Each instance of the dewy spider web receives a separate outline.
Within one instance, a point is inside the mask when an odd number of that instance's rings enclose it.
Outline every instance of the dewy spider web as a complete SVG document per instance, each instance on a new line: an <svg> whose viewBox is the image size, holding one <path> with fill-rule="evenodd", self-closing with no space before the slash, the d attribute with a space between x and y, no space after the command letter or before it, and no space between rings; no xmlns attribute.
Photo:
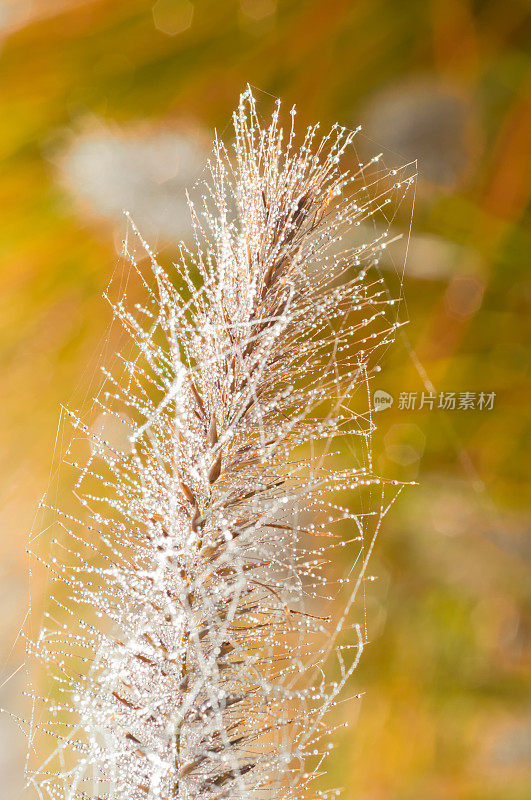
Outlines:
<svg viewBox="0 0 531 800"><path fill-rule="evenodd" d="M234 152L215 140L201 205L190 203L195 236L194 253L181 244L178 264L164 269L131 222L131 232L148 257L140 264L127 238L123 253L144 289L144 299L131 307L124 292L111 305L131 340L131 353L118 357L92 407L128 435L121 442L74 412L67 413L77 433L64 459L76 472L75 509L56 509L48 497L42 504L57 517L49 557L42 559L56 582L50 607L36 642L28 638L28 654L45 664L51 678L48 697L34 697L35 709L30 725L30 750L41 733L57 743L42 763L27 768L27 784L41 800L152 800L235 798L327 798L336 792L316 789L335 725L333 713L359 660L366 636L352 611L381 522L401 487L374 474L371 447L373 424L368 390L371 373L400 323L377 270L379 256L388 243L388 220L415 182L411 173L379 168L378 158L349 172L355 132L336 126L319 141L315 125L297 146L292 111L290 132L282 135L278 103L269 123L262 127L249 89L234 114ZM352 230L369 220L384 221L383 230L363 244L352 244ZM91 443L88 461L75 455L78 435ZM345 549L356 566L343 575Z"/></svg>

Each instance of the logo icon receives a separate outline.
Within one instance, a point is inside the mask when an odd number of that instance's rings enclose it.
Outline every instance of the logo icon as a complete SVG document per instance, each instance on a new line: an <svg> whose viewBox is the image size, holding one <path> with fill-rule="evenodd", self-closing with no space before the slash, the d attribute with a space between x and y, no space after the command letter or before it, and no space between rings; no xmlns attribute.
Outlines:
<svg viewBox="0 0 531 800"><path fill-rule="evenodd" d="M379 411L383 410L392 406L394 399L392 395L382 390L375 390L373 397L373 411Z"/></svg>

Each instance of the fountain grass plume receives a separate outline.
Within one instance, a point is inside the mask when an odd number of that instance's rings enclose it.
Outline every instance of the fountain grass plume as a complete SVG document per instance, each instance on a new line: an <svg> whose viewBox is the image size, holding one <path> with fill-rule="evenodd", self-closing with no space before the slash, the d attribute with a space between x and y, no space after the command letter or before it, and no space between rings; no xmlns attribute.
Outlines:
<svg viewBox="0 0 531 800"><path fill-rule="evenodd" d="M125 295L113 302L114 315L130 337L130 353L119 356L93 403L109 423L128 430L123 442L68 411L77 435L90 440L89 460L65 457L76 473L77 514L53 508L62 537L53 539L47 564L57 586L38 638L27 647L48 669L51 688L30 723L30 743L44 731L55 745L42 764L27 769L27 784L40 800L315 800L335 796L318 782L340 721L334 710L349 687L367 637L354 615L354 603L382 520L400 487L375 475L372 454L373 419L367 392L371 375L398 326L396 311L376 267L389 240L387 228L360 244L352 234L396 205L411 188L413 178L384 170L368 179L369 167L352 159L354 132L336 125L321 138L313 125L297 144L294 109L284 132L278 103L267 125L260 122L253 94L246 90L233 117L235 139L231 149L215 138L200 203L190 201L195 247L180 246L179 262L165 269L131 222L132 234L148 256L140 263L126 239L124 253L143 285L145 299L131 308ZM344 565L358 553L356 571Z"/></svg>

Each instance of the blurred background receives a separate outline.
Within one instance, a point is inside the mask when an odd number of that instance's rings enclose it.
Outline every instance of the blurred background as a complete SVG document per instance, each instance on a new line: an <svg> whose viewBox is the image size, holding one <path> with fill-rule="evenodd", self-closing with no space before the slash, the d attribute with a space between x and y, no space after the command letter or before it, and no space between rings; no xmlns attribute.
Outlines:
<svg viewBox="0 0 531 800"><path fill-rule="evenodd" d="M55 443L61 402L80 408L113 348L108 305L100 298L116 265L124 226L121 210L127 207L150 244L170 258L178 238L189 234L183 191L203 170L212 131L226 129L239 93L248 81L270 109L270 93L298 106L298 126L317 120L364 127L360 148L382 153L391 166L418 158L419 174L404 288L409 324L387 357L375 387L394 398L378 415L377 464L382 473L420 483L404 492L387 520L370 570L378 579L365 587L369 641L351 688L364 698L342 708L351 722L332 757L327 785L344 785L346 800L522 800L531 796L530 601L529 476L528 349L530 228L525 226L530 182L528 152L531 129L530 21L524 0L59 0L0 0L0 159L0 361L0 706L23 687L23 643L18 634L27 608L28 578L25 551L36 507L58 461L62 443ZM7 800L18 797L25 744L15 725L0 716L0 795ZM455 408L437 409L439 394L455 393ZM411 203L393 223L407 234Z"/></svg>

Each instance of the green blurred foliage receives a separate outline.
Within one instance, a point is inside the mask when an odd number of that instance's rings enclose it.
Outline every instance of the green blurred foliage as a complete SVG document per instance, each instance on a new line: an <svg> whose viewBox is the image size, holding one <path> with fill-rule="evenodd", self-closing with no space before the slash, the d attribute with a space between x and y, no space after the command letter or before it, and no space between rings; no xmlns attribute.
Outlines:
<svg viewBox="0 0 531 800"><path fill-rule="evenodd" d="M7 613L0 629L6 672L16 660L9 647L24 613L24 548L35 505L61 450L50 451L61 401L80 407L116 342L101 294L117 262L115 242L123 230L117 216L106 214L79 189L71 193L61 173L66 151L93 129L134 140L162 132L225 130L240 90L250 82L268 109L271 94L299 107L298 125L315 120L365 126L360 148L384 152L387 164L419 157L419 181L405 282L403 315L411 320L386 360L374 386L394 395L394 405L377 416L377 467L383 474L420 483L403 493L387 519L371 571L379 579L366 584L360 614L366 613L370 639L351 689L364 697L340 707L351 727L339 735L327 780L346 786L346 797L364 800L523 800L530 795L531 710L526 689L529 679L529 497L526 493L530 449L527 329L531 291L528 268L529 139L531 131L530 60L525 48L529 24L524 0L194 0L33 0L2 0L0 31L2 69L0 262L1 456L2 495L0 549ZM493 410L399 409L399 393L428 391L427 379L438 391L496 392ZM174 252L170 236L161 235L156 243L166 259ZM412 207L403 208L394 226L407 233ZM397 288L397 270L388 272L391 288ZM405 251L397 250L398 270Z"/></svg>

